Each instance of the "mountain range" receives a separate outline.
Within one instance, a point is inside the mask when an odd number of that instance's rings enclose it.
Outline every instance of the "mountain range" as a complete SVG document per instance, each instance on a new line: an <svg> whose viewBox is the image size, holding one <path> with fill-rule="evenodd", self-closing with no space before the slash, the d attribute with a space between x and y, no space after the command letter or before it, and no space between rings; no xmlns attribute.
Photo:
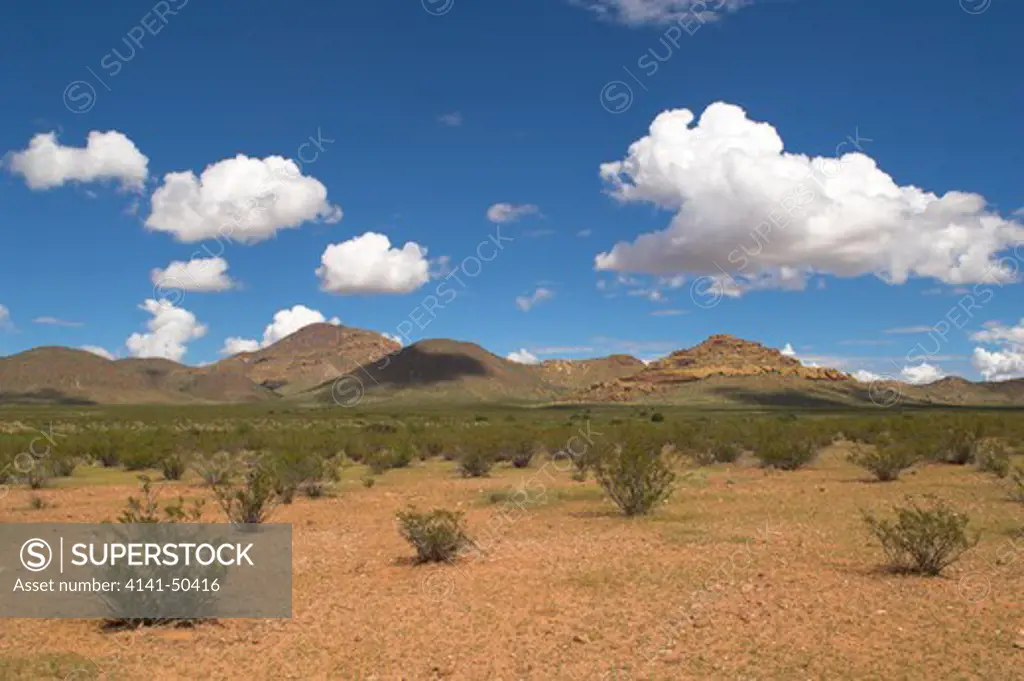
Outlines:
<svg viewBox="0 0 1024 681"><path fill-rule="evenodd" d="M741 405L808 407L905 404L914 405L1024 405L1024 379L995 383L977 383L953 376L924 386L891 382L863 383L836 369L807 366L775 349L728 335L714 335L700 344L649 363L627 355L575 360L558 359L523 365L498 356L475 344L444 339L428 339L404 346L374 331L322 323L309 325L268 347L231 356L210 365L193 367L158 358L107 359L86 351L61 347L41 347L0 359L0 402L31 402L81 404L115 404L248 403L278 400L326 404L339 403L355 395L369 403L390 402L628 403L635 402L720 406Z"/></svg>

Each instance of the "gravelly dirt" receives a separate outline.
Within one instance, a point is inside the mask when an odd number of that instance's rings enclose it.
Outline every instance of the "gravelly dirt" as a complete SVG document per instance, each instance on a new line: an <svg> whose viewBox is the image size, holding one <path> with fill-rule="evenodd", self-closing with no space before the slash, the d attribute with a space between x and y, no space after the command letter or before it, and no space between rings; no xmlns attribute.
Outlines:
<svg viewBox="0 0 1024 681"><path fill-rule="evenodd" d="M595 482L576 483L550 464L524 472L503 469L487 480L459 480L446 462L389 473L371 490L347 480L338 497L279 507L273 520L294 523L294 618L280 621L227 620L193 629L103 633L93 620L4 620L0 624L0 659L9 678L58 678L85 679L445 679L458 680L581 679L1024 679L1023 539L1014 540L1011 530L1024 525L1023 507L1009 502L995 478L958 466L925 466L893 484L867 483L835 447L809 470L771 474L750 466L715 467L681 485L675 496L652 517L628 521L602 500ZM898 576L879 570L882 556L864 532L859 509L884 509L907 494L936 493L968 512L984 534L981 544L941 578ZM457 566L411 566L411 551L394 530L394 513L409 503L462 508L486 552L462 558ZM0 502L2 522L97 521L115 517L132 486L101 486L44 491L55 508L28 511L29 491L15 490ZM548 501L519 511L485 503L485 492L525 483L533 497Z"/></svg>

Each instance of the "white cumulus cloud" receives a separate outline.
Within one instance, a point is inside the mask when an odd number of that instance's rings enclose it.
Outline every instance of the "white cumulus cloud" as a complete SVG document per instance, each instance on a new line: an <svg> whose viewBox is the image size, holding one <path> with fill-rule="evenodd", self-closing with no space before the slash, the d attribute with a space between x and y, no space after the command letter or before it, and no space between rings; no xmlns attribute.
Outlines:
<svg viewBox="0 0 1024 681"><path fill-rule="evenodd" d="M388 237L382 234L367 232L360 236L341 243L329 245L321 255L321 266L315 271L321 281L321 289L327 292L344 295L363 294L392 294L409 293L430 281L430 264L427 258L427 249L413 242L408 242L401 248L392 248Z"/></svg>
<svg viewBox="0 0 1024 681"><path fill-rule="evenodd" d="M80 347L80 349L110 360L115 359L114 355L103 347L90 345L84 345Z"/></svg>
<svg viewBox="0 0 1024 681"><path fill-rule="evenodd" d="M923 362L919 365L915 366L905 366L901 372L901 376L906 382L917 385L922 385L931 383L939 380L945 377L944 373L939 367Z"/></svg>
<svg viewBox="0 0 1024 681"><path fill-rule="evenodd" d="M341 208L328 202L326 187L315 178L303 175L294 161L277 156L261 159L251 158L241 154L206 167L198 178L193 171L168 173L152 195L151 212L145 223L149 229L170 233L181 242L192 242L221 237L244 243L253 243L272 238L279 230L296 228L309 221L337 222L342 216Z"/></svg>
<svg viewBox="0 0 1024 681"><path fill-rule="evenodd" d="M127 136L117 131L100 132L93 131L88 134L86 147L63 146L59 143L55 132L37 134L31 139L27 150L9 153L6 158L6 165L11 172L23 176L28 187L34 190L45 190L61 186L68 182L89 182L116 180L126 189L141 191L148 176L148 159Z"/></svg>
<svg viewBox="0 0 1024 681"><path fill-rule="evenodd" d="M8 328L12 325L10 312L6 305L0 304L0 329Z"/></svg>
<svg viewBox="0 0 1024 681"><path fill-rule="evenodd" d="M489 207L487 211L487 219L498 224L513 222L524 216L539 213L539 208L535 205L529 204L496 203Z"/></svg>
<svg viewBox="0 0 1024 681"><path fill-rule="evenodd" d="M341 322L336 316L328 320L320 311L301 305L296 305L291 308L280 310L274 314L272 322L266 326L263 335L262 341L237 337L231 337L227 338L220 352L226 355L232 355L241 352L253 352L259 349L264 348L292 334L309 325L319 323L327 323L340 326Z"/></svg>
<svg viewBox="0 0 1024 681"><path fill-rule="evenodd" d="M194 292L214 292L223 291L233 288L235 284L227 273L228 264L225 259L218 257L212 258L197 258L186 261L173 261L165 268L154 268L151 272L151 280L154 285L166 289L178 289Z"/></svg>
<svg viewBox="0 0 1024 681"><path fill-rule="evenodd" d="M781 349L780 353L784 356L792 358L796 358L796 353L791 343L786 343L784 347Z"/></svg>
<svg viewBox="0 0 1024 681"><path fill-rule="evenodd" d="M515 298L515 303L519 310L526 312L541 302L551 299L554 295L552 291L546 288L540 287L535 290L530 296L519 296Z"/></svg>
<svg viewBox="0 0 1024 681"><path fill-rule="evenodd" d="M981 348L975 348L972 357L972 364L982 375L985 381L1000 381L1018 378L1024 378L1024 346L1013 346L1002 350L991 351Z"/></svg>
<svg viewBox="0 0 1024 681"><path fill-rule="evenodd" d="M516 363L532 365L539 364L540 362L539 358L532 353L525 349L521 349L510 353L505 358Z"/></svg>
<svg viewBox="0 0 1024 681"><path fill-rule="evenodd" d="M884 380L882 376L867 370L855 370L851 375L856 381L863 383L872 383L872 382Z"/></svg>
<svg viewBox="0 0 1024 681"><path fill-rule="evenodd" d="M639 235L633 242L621 242L595 258L595 269L664 275L679 274L712 275L726 296L763 288L802 289L812 273L851 278L871 274L891 284L902 284L912 277L930 278L949 284L1016 281L1016 269L998 261L997 254L1024 240L1024 227L987 209L983 197L955 190L939 196L911 185L899 186L869 156L853 150L836 158L814 158L784 150L782 139L770 124L750 120L742 108L721 102L710 105L695 123L695 115L687 109L666 111L655 118L647 136L632 144L625 160L602 164L600 171L613 197L622 202L646 202L676 213L666 230ZM854 148L849 138L836 149Z"/></svg>
<svg viewBox="0 0 1024 681"><path fill-rule="evenodd" d="M164 358L179 362L185 354L188 343L204 336L208 328L199 322L192 312L176 306L166 300L148 299L139 307L153 316L147 323L147 333L134 333L126 340L126 346L130 354L135 357L154 358Z"/></svg>

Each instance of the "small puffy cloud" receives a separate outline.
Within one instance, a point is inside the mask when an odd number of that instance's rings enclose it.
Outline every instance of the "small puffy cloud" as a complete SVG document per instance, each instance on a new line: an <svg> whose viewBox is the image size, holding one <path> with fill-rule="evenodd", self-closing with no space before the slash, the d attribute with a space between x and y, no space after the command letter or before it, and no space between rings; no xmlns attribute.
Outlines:
<svg viewBox="0 0 1024 681"><path fill-rule="evenodd" d="M155 268L151 271L151 281L156 286L168 289L174 288L192 292L215 292L228 290L234 287L235 283L227 274L228 264L225 259L218 257L212 258L196 258L187 262L179 261L172 261L165 269Z"/></svg>
<svg viewBox="0 0 1024 681"><path fill-rule="evenodd" d="M1000 381L1018 378L1024 378L1024 348L1019 346L1012 347L993 351L989 351L983 348L975 348L972 357L972 364L981 374L985 381Z"/></svg>
<svg viewBox="0 0 1024 681"><path fill-rule="evenodd" d="M199 177L191 171L167 173L162 184L154 191L151 202L151 212L145 223L149 229L169 233L181 242L192 242L221 237L244 243L253 243L272 238L279 230L296 228L309 221L337 222L342 216L341 208L328 202L326 187L313 177L303 175L294 160L273 156L262 159L250 158L241 154L206 167Z"/></svg>
<svg viewBox="0 0 1024 681"><path fill-rule="evenodd" d="M292 334L309 325L317 323L328 323L334 325L341 325L341 320L336 317L328 319L320 312L302 305L296 305L291 308L280 310L274 314L272 322L266 326L263 335L262 341L237 337L231 337L227 338L221 350L221 354L230 355L242 352L253 352L259 349L264 348Z"/></svg>
<svg viewBox="0 0 1024 681"><path fill-rule="evenodd" d="M45 190L61 186L68 182L90 182L116 180L126 189L141 191L148 176L148 159L127 136L117 131L100 132L94 130L88 134L85 148L60 145L55 132L37 134L31 139L27 149L7 154L6 165L12 173L23 176L28 187L34 190Z"/></svg>
<svg viewBox="0 0 1024 681"><path fill-rule="evenodd" d="M220 353L226 355L234 355L245 352L254 352L261 348L259 341L252 339L248 339L237 337L228 337L225 341Z"/></svg>
<svg viewBox="0 0 1024 681"><path fill-rule="evenodd" d="M582 238L586 238L592 236L594 230L588 229L584 229L577 232L575 236Z"/></svg>
<svg viewBox="0 0 1024 681"><path fill-rule="evenodd" d="M84 325L83 323L74 321L65 320L50 316L42 316L32 319L33 323L44 325L67 327L80 327Z"/></svg>
<svg viewBox="0 0 1024 681"><path fill-rule="evenodd" d="M882 376L878 374L865 370L857 370L850 375L857 381L863 383L872 383L872 382L884 380Z"/></svg>
<svg viewBox="0 0 1024 681"><path fill-rule="evenodd" d="M84 345L80 347L80 349L110 360L115 359L114 355L103 347L90 345Z"/></svg>
<svg viewBox="0 0 1024 681"><path fill-rule="evenodd" d="M656 310L651 312L651 316L663 317L664 316L677 316L687 314L687 310L675 309L664 309L660 310Z"/></svg>
<svg viewBox="0 0 1024 681"><path fill-rule="evenodd" d="M922 385L931 383L940 380L946 376L939 367L923 362L917 366L906 366L902 369L901 376L906 382L917 385Z"/></svg>
<svg viewBox="0 0 1024 681"><path fill-rule="evenodd" d="M329 245L321 256L321 266L315 272L320 278L321 289L327 292L342 295L369 294L399 294L414 291L430 280L430 264L427 258L427 249L413 242L408 242L401 248L392 248L388 237L382 234L367 232L360 236L341 243Z"/></svg>
<svg viewBox="0 0 1024 681"><path fill-rule="evenodd" d="M1017 269L997 258L998 253L1024 241L1024 226L987 209L984 198L976 194L952 190L940 196L911 185L900 186L867 155L852 149L868 139L844 140L837 148L838 158L813 157L784 150L783 140L771 124L750 120L743 108L722 102L710 104L698 119L687 109L661 112L650 126L649 134L631 145L624 160L602 164L600 170L612 196L621 202L645 202L676 213L665 230L638 235L632 242L621 242L595 258L596 270L664 275L710 275L725 295L739 295L751 290L777 288L801 291L814 274L850 278L871 275L896 286L913 277L933 279L948 284L1015 282Z"/></svg>
<svg viewBox="0 0 1024 681"><path fill-rule="evenodd" d="M573 4L589 9L603 19L633 27L653 25L666 25L678 22L684 26L711 21L720 18L725 12L732 12L753 2L753 0L716 0L712 3L705 0L572 0Z"/></svg>
<svg viewBox="0 0 1024 681"><path fill-rule="evenodd" d="M0 329L8 329L12 327L11 315L9 309L4 305L0 303Z"/></svg>
<svg viewBox="0 0 1024 681"><path fill-rule="evenodd" d="M400 336L391 334L384 331L381 335L386 338L396 343L401 346L404 346L404 340Z"/></svg>
<svg viewBox="0 0 1024 681"><path fill-rule="evenodd" d="M520 296L515 299L515 303L519 310L526 312L538 304L542 302L550 299L554 296L553 292L546 288L539 287L530 296Z"/></svg>
<svg viewBox="0 0 1024 681"><path fill-rule="evenodd" d="M463 125L464 121L462 113L457 111L446 113L438 117L438 121L443 125L450 127L459 127Z"/></svg>
<svg viewBox="0 0 1024 681"><path fill-rule="evenodd" d="M499 224L513 222L524 216L539 213L539 209L536 205L526 204L496 203L489 207L487 211L487 218L492 222Z"/></svg>
<svg viewBox="0 0 1024 681"><path fill-rule="evenodd" d="M791 343L786 343L784 347L779 351L782 355L787 357L794 358L796 357L796 352Z"/></svg>
<svg viewBox="0 0 1024 681"><path fill-rule="evenodd" d="M532 353L525 349L521 349L510 353L505 358L516 363L532 365L539 364L540 362L539 358Z"/></svg>
<svg viewBox="0 0 1024 681"><path fill-rule="evenodd" d="M148 333L134 333L126 340L126 346L132 357L155 358L164 358L179 362L186 352L188 343L204 336L208 328L199 322L192 312L176 306L166 300L148 299L139 307L153 316L147 323Z"/></svg>

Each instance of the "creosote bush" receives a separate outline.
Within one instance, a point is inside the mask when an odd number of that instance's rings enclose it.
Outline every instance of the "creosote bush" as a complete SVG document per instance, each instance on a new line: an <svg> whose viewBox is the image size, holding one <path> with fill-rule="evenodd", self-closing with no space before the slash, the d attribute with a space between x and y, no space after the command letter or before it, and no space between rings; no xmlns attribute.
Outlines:
<svg viewBox="0 0 1024 681"><path fill-rule="evenodd" d="M979 442L975 450L975 465L979 471L993 474L1000 478L1005 478L1010 474L1011 462L1007 448L1004 442L991 439Z"/></svg>
<svg viewBox="0 0 1024 681"><path fill-rule="evenodd" d="M153 489L151 479L144 474L137 477L140 482L141 497L130 496L117 521L123 524L173 522L197 522L201 519L204 507L204 500L195 501L186 509L184 498L179 496L161 508L157 495Z"/></svg>
<svg viewBox="0 0 1024 681"><path fill-rule="evenodd" d="M789 471L797 470L812 462L816 458L822 439L798 426L785 427L775 426L766 426L758 433L754 452L763 467Z"/></svg>
<svg viewBox="0 0 1024 681"><path fill-rule="evenodd" d="M458 459L457 467L458 471L462 477L484 477L488 475L494 463L494 457L492 453L483 447L473 444Z"/></svg>
<svg viewBox="0 0 1024 681"><path fill-rule="evenodd" d="M452 562L462 549L474 545L465 528L463 513L439 508L422 513L412 507L397 514L400 535L416 549L418 562Z"/></svg>
<svg viewBox="0 0 1024 681"><path fill-rule="evenodd" d="M932 497L926 497L928 503L922 504L908 498L907 505L895 507L895 517L891 519L879 519L867 512L863 512L863 518L870 532L879 542L894 570L934 576L940 574L942 570L960 558L962 554L977 544L978 536L968 536L967 528L969 517L952 509L945 501Z"/></svg>
<svg viewBox="0 0 1024 681"><path fill-rule="evenodd" d="M267 520L280 499L277 489L277 480L273 471L258 461L249 463L242 475L240 484L222 483L213 487L215 497L230 522L240 524L258 524Z"/></svg>
<svg viewBox="0 0 1024 681"><path fill-rule="evenodd" d="M187 469L187 463L184 455L177 453L171 453L161 458L159 463L160 469L165 480L172 481L181 480Z"/></svg>
<svg viewBox="0 0 1024 681"><path fill-rule="evenodd" d="M876 440L875 446L858 443L854 445L855 449L849 456L850 462L870 472L880 481L884 482L897 480L901 472L912 467L919 459L917 452L905 443L893 441L889 438L882 437Z"/></svg>
<svg viewBox="0 0 1024 681"><path fill-rule="evenodd" d="M1013 501L1024 504L1024 469L1015 466L1010 472L1008 477L1010 486L1009 493L1009 498Z"/></svg>
<svg viewBox="0 0 1024 681"><path fill-rule="evenodd" d="M626 431L618 438L619 444L607 447L593 460L598 482L609 497L628 516L643 515L651 512L657 504L664 501L671 495L676 477L661 453L662 445L651 434L640 429Z"/></svg>

